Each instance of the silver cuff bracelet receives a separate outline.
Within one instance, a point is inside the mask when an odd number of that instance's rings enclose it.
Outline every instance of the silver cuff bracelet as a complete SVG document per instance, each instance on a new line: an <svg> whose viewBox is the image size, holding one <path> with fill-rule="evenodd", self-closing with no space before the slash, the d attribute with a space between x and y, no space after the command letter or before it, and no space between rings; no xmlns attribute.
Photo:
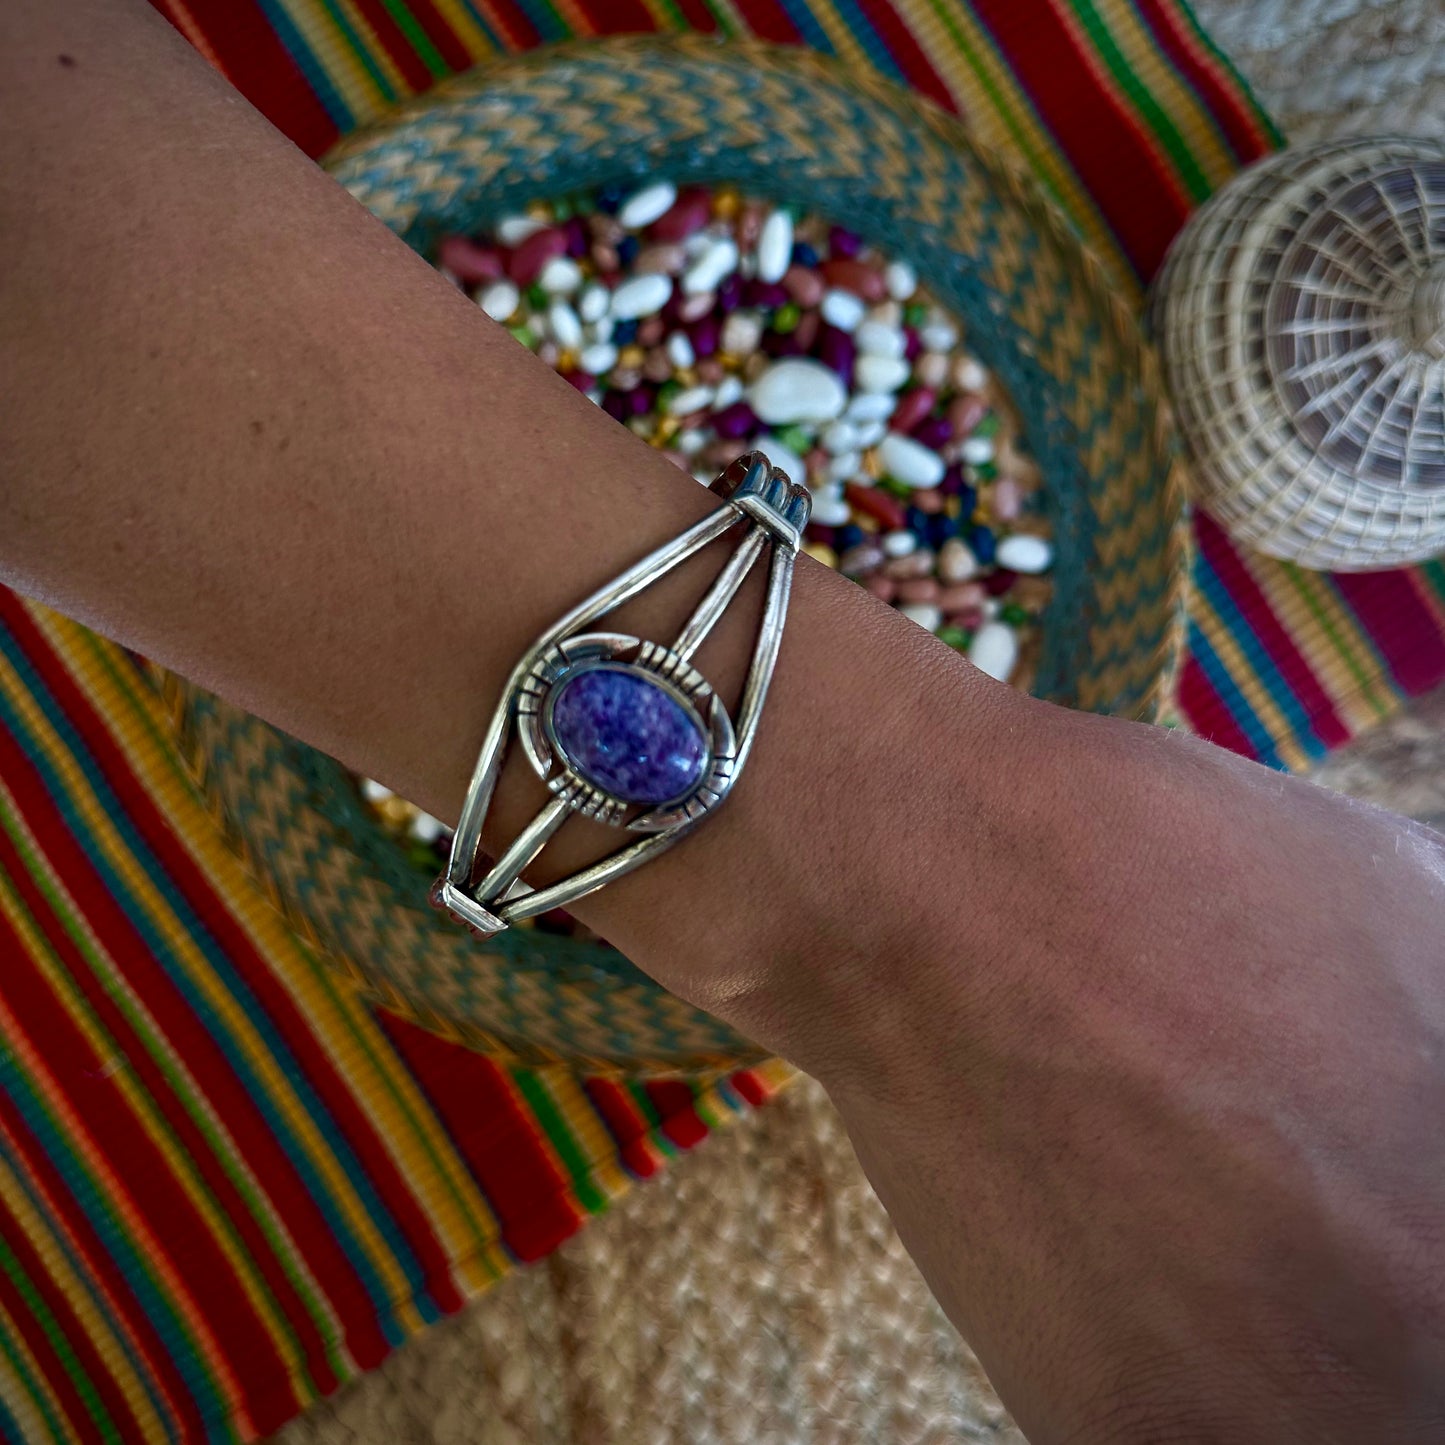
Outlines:
<svg viewBox="0 0 1445 1445"><path fill-rule="evenodd" d="M796 554L810 511L810 495L755 451L736 460L710 486L726 504L604 586L549 628L518 661L488 728L455 833L446 871L431 889L431 901L483 936L572 902L639 866L674 843L721 803L741 772L753 741L780 646ZM585 630L704 547L740 525L743 529L734 551L671 645L617 633ZM769 555L769 582L753 656L735 718L689 660L731 603L752 567L766 550ZM483 825L514 728L526 756L553 796L480 880L476 880ZM573 812L639 835L590 866L543 888L531 888L519 876Z"/></svg>

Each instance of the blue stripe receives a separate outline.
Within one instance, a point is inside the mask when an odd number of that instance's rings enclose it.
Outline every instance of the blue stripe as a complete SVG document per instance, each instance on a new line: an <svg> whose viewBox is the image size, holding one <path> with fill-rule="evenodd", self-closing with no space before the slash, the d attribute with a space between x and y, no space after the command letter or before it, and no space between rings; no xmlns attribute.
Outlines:
<svg viewBox="0 0 1445 1445"><path fill-rule="evenodd" d="M256 0L267 20L333 122L343 134L356 125L355 116L332 82L324 66L319 63L308 45L277 0Z"/></svg>
<svg viewBox="0 0 1445 1445"><path fill-rule="evenodd" d="M6 1406L3 1392L0 1392L0 1441L9 1442L14 1442L18 1445L24 1440L19 1425Z"/></svg>
<svg viewBox="0 0 1445 1445"><path fill-rule="evenodd" d="M1316 733L1314 721L1241 611L1237 600L1230 592L1201 550L1196 555L1192 576L1194 584L1210 602L1236 644L1270 697L1278 706L1290 725L1293 736L1309 757L1322 757L1330 748Z"/></svg>
<svg viewBox="0 0 1445 1445"><path fill-rule="evenodd" d="M472 0L460 0L461 6L470 19L481 29L489 44L499 52L503 52L507 49L500 36L478 9Z"/></svg>
<svg viewBox="0 0 1445 1445"><path fill-rule="evenodd" d="M809 5L803 0L778 0L778 4L797 30L804 43L825 54L835 55L835 49Z"/></svg>
<svg viewBox="0 0 1445 1445"><path fill-rule="evenodd" d="M25 1390L36 1410L49 1427L51 1438L58 1445L66 1445L71 1437L52 1412L43 1381L32 1376L23 1364L5 1332L0 1331L0 1352L9 1363L12 1375ZM2 1418L12 1424L14 1433L3 1436L6 1445L38 1445L34 1439L23 1434L7 1410ZM4 1400L0 1397L0 1411L4 1411Z"/></svg>
<svg viewBox="0 0 1445 1445"><path fill-rule="evenodd" d="M1234 680L1216 655L1198 624L1191 620L1188 631L1189 650L1236 724L1251 744L1259 761L1273 767L1283 769L1268 731L1256 716L1240 692Z"/></svg>
<svg viewBox="0 0 1445 1445"><path fill-rule="evenodd" d="M380 1236L387 1242L406 1281L419 1292L418 1308L425 1319L441 1314L425 1293L426 1273L351 1147L259 1001L139 833L97 763L26 658L14 659L36 702L64 742L127 847L263 1041L273 1061L324 1138ZM59 775L33 741L29 751L63 817L117 902L222 1053L295 1168L378 1309L391 1303L382 1281L311 1158L271 1100L251 1058L186 973L169 940L147 916L110 862L85 846L89 830ZM6 697L0 696L0 717L21 740L28 734L23 721ZM387 1320L389 1343L401 1343L403 1331Z"/></svg>
<svg viewBox="0 0 1445 1445"><path fill-rule="evenodd" d="M53 1163L88 1222L113 1259L154 1330L167 1349L191 1396L214 1413L225 1411L228 1403L218 1394L205 1363L195 1349L192 1333L168 1292L157 1283L146 1254L138 1250L118 1220L105 1189L97 1183L83 1153L76 1150L72 1139L54 1122L44 1099L14 1059L0 1058L0 1082L38 1144Z"/></svg>
<svg viewBox="0 0 1445 1445"><path fill-rule="evenodd" d="M27 1173L17 1163L10 1171L11 1177L36 1213L47 1224L47 1233L56 1251L62 1255L82 1284L97 1314L113 1323L113 1333L128 1362L141 1382L150 1403L160 1419L169 1421L171 1435L178 1437L181 1432L180 1422L158 1391L150 1369L137 1354L127 1325L112 1315L112 1308L93 1273L53 1217L48 1205L32 1186Z"/></svg>
<svg viewBox="0 0 1445 1445"><path fill-rule="evenodd" d="M897 62L888 46L873 24L862 12L855 0L833 0L833 9L844 22L876 68L890 78L901 83L908 84L907 77Z"/></svg>
<svg viewBox="0 0 1445 1445"><path fill-rule="evenodd" d="M572 38L573 33L563 20L553 12L544 0L521 0L521 8L526 17L533 25L544 42L562 40Z"/></svg>

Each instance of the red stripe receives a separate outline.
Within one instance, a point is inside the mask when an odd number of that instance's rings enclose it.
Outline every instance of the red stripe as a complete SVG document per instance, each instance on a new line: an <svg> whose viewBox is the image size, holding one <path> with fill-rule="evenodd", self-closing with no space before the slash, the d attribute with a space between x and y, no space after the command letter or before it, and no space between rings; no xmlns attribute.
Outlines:
<svg viewBox="0 0 1445 1445"><path fill-rule="evenodd" d="M1216 522L1203 512L1195 513L1195 535L1201 551L1249 622L1252 636L1259 641L1310 718L1314 733L1330 748L1346 742L1351 734L1301 652L1275 613L1270 602L1244 564L1232 543Z"/></svg>
<svg viewBox="0 0 1445 1445"><path fill-rule="evenodd" d="M1079 179L1103 213L1127 257L1140 276L1151 276L1190 210L1187 197L1118 100L1086 66L1068 30L1047 0L975 0L974 8L980 20L989 28L1039 115L1065 154Z"/></svg>
<svg viewBox="0 0 1445 1445"><path fill-rule="evenodd" d="M738 1071L731 1076L730 1082L744 1100L754 1107L761 1106L769 1100L771 1095L756 1075L750 1071Z"/></svg>
<svg viewBox="0 0 1445 1445"><path fill-rule="evenodd" d="M799 43L803 38L790 18L774 0L735 0L735 8L749 31L760 40L776 43Z"/></svg>
<svg viewBox="0 0 1445 1445"><path fill-rule="evenodd" d="M176 1366L173 1356L116 1264L114 1258L79 1205L56 1164L34 1136L8 1093L0 1088L0 1132L6 1150L31 1179L33 1188L43 1195L43 1203L65 1229L78 1256L105 1296L105 1307L118 1319L186 1438L203 1439L203 1415Z"/></svg>
<svg viewBox="0 0 1445 1445"><path fill-rule="evenodd" d="M181 837L158 810L155 800L132 771L109 729L60 657L49 647L18 597L0 586L0 623L7 624L73 727L88 746L130 822L261 1006L292 1056L289 1062L302 1071L327 1110L327 1123L351 1149L395 1225L421 1263L427 1285L441 1308L456 1308L462 1300L451 1274L449 1257L437 1239L427 1217L359 1098L333 1065L329 1055L275 973L272 962L259 949L215 889Z"/></svg>
<svg viewBox="0 0 1445 1445"><path fill-rule="evenodd" d="M524 50L540 43L540 35L532 21L519 7L515 0L478 0L478 7L509 49Z"/></svg>
<svg viewBox="0 0 1445 1445"><path fill-rule="evenodd" d="M627 1091L609 1079L590 1078L583 1081L583 1086L617 1146L620 1159L626 1169L636 1177L649 1178L658 1171L658 1164L654 1148L648 1136L650 1127L642 1117Z"/></svg>
<svg viewBox="0 0 1445 1445"><path fill-rule="evenodd" d="M51 1311L56 1325L73 1352L81 1372L97 1395L119 1433L109 1438L125 1441L141 1439L141 1426L126 1400L118 1382L105 1363L94 1341L56 1279L46 1266L18 1219L0 1199L0 1233L23 1273ZM84 1434L102 1438L100 1428L82 1405L72 1421Z"/></svg>
<svg viewBox="0 0 1445 1445"><path fill-rule="evenodd" d="M682 15L688 29L703 33L715 33L718 28L718 22L705 0L674 0L676 7Z"/></svg>
<svg viewBox="0 0 1445 1445"><path fill-rule="evenodd" d="M413 18L439 52L444 62L451 71L456 72L469 68L474 62L474 58L447 21L438 12L432 0L407 0L407 8ZM428 80L422 88L429 86L432 82Z"/></svg>
<svg viewBox="0 0 1445 1445"><path fill-rule="evenodd" d="M953 96L906 23L901 19L890 0L856 0L859 7L911 86L950 112L956 113L958 108Z"/></svg>
<svg viewBox="0 0 1445 1445"><path fill-rule="evenodd" d="M1215 691L1197 660L1188 656L1181 669L1178 696L1181 709L1194 732L1208 740L1250 758L1256 757L1256 750L1235 721Z"/></svg>
<svg viewBox="0 0 1445 1445"><path fill-rule="evenodd" d="M174 1181L170 1163L135 1116L112 1081L101 1076L102 1060L61 1008L6 920L0 917L0 940L4 941L7 966L0 974L0 992L38 1050L43 1046L48 1074L35 1082L54 1099L61 1099L84 1132L73 1147L101 1152L137 1211L152 1224L157 1245L175 1276L205 1288L208 1308L201 1312L234 1377L242 1382L284 1380L284 1365L268 1331L250 1307L229 1263L204 1221ZM286 1417L283 1411L269 1426L276 1429Z"/></svg>
<svg viewBox="0 0 1445 1445"><path fill-rule="evenodd" d="M1203 46L1176 5L1162 0L1134 0L1136 8L1165 54L1201 98L1206 108L1218 123L1237 161L1243 166L1270 152L1272 146L1268 134L1238 89L1223 78L1219 68L1207 59Z"/></svg>
<svg viewBox="0 0 1445 1445"><path fill-rule="evenodd" d="M676 1079L648 1080L645 1085L646 1091L658 1113L662 1132L677 1146L690 1149L707 1136L708 1128L697 1112L693 1092L687 1085Z"/></svg>
<svg viewBox="0 0 1445 1445"><path fill-rule="evenodd" d="M1383 656L1400 687L1411 697L1429 690L1445 679L1445 642L1434 614L1417 590L1408 570L1334 575L1340 593Z"/></svg>
<svg viewBox="0 0 1445 1445"><path fill-rule="evenodd" d="M5 1270L0 1268L0 1306L9 1316L32 1357L35 1367L56 1399L62 1418L86 1440L102 1440L101 1434L40 1322ZM42 1386L37 1382L37 1392L44 1393Z"/></svg>
<svg viewBox="0 0 1445 1445"><path fill-rule="evenodd" d="M308 155L319 156L338 140L338 129L254 0L186 0L186 9L221 62L222 72L252 104ZM173 22L163 0L151 0L158 10Z"/></svg>
<svg viewBox="0 0 1445 1445"><path fill-rule="evenodd" d="M343 1320L350 1315L368 1322L362 1336L376 1333L370 1316L375 1307L332 1237L331 1228L242 1084L231 1072L205 1028L160 969L141 936L129 924L49 800L41 780L7 736L0 739L0 767L52 869L66 881L80 911L119 964L179 1061L194 1079L199 1094L221 1121L327 1296ZM0 831L0 872L7 873L57 961L80 992L204 1181L206 1188L232 1223L279 1310L295 1331L312 1380L325 1393L340 1383L326 1358L325 1339L242 1195L196 1122L191 1118L143 1037L136 1033L110 993L94 973L34 881L8 836Z"/></svg>
<svg viewBox="0 0 1445 1445"><path fill-rule="evenodd" d="M642 0L574 0L576 7L586 16L594 33L601 34L650 33L656 29L655 22Z"/></svg>
<svg viewBox="0 0 1445 1445"><path fill-rule="evenodd" d="M412 1070L437 1115L498 1217L504 1243L521 1261L530 1262L550 1253L579 1228L583 1219L572 1198L569 1182L553 1161L529 1112L525 1110L510 1079L490 1058L442 1039L392 1014L381 1012L377 1017L398 1052Z"/></svg>
<svg viewBox="0 0 1445 1445"><path fill-rule="evenodd" d="M358 13L372 27L377 45L363 41L368 55L377 60L376 45L389 57L400 72L407 90L416 93L426 90L434 83L434 77L415 49L411 41L379 0L354 0ZM409 10L413 8L413 0L407 0Z"/></svg>

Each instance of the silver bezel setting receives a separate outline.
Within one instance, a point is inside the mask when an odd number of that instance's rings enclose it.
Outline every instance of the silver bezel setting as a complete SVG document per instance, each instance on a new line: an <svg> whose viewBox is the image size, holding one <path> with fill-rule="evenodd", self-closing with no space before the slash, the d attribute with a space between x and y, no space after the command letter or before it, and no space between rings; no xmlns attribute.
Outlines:
<svg viewBox="0 0 1445 1445"><path fill-rule="evenodd" d="M560 642L539 656L527 673L515 698L518 734L527 758L551 792L578 814L635 832L657 832L700 816L723 800L733 780L737 746L731 719L711 685L699 671L669 648L625 634L590 632ZM697 780L681 795L649 808L608 792L576 769L552 723L552 706L563 685L581 673L606 667L635 674L667 693L694 719L707 745L707 756Z"/></svg>

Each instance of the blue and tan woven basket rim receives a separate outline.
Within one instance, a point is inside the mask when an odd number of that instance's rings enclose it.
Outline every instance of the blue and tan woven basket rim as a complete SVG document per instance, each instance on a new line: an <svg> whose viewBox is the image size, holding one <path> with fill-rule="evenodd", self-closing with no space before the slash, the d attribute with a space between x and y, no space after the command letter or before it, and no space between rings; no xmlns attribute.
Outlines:
<svg viewBox="0 0 1445 1445"><path fill-rule="evenodd" d="M423 255L442 233L478 228L535 200L662 172L680 181L723 182L837 219L909 260L965 323L971 346L1010 392L1044 475L1058 553L1035 692L1073 707L1151 717L1170 693L1181 644L1188 539L1170 424L1154 359L1103 271L1035 184L977 147L959 122L893 84L804 51L683 36L609 39L536 50L454 78L342 143L325 162L333 176ZM294 928L386 1005L445 1035L513 1059L568 1062L598 1071L707 1073L760 1060L762 1052L717 1020L664 991L611 949L518 929L481 945L426 904L427 882L374 820L340 764L174 675L161 674L180 744L223 831Z"/></svg>

